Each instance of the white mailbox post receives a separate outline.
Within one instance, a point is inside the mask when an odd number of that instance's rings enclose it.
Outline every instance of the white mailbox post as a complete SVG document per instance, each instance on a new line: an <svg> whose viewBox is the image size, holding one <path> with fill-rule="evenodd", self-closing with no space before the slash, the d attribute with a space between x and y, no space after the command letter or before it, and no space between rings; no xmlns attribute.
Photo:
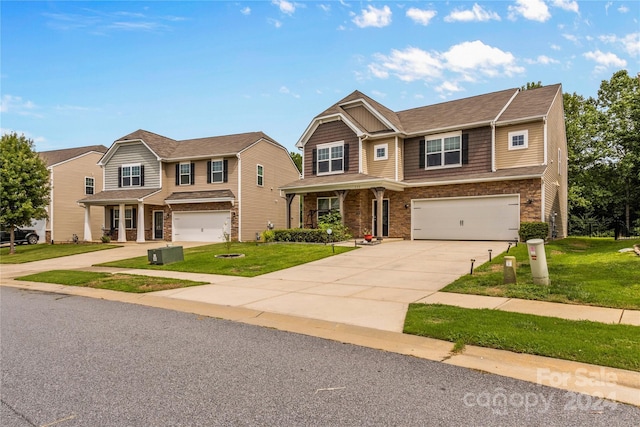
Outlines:
<svg viewBox="0 0 640 427"><path fill-rule="evenodd" d="M533 283L537 285L550 285L546 256L543 239L532 239L526 241L527 245L530 263L533 279Z"/></svg>

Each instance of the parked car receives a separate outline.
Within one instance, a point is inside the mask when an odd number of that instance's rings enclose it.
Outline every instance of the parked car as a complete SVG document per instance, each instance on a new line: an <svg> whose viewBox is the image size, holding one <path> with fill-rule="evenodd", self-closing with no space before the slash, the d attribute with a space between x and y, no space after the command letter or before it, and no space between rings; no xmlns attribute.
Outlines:
<svg viewBox="0 0 640 427"><path fill-rule="evenodd" d="M39 237L35 230L31 229L26 229L16 228L14 232L14 242L18 244L28 243L29 244L37 244L39 240ZM5 244L10 242L10 230L0 230L0 243Z"/></svg>

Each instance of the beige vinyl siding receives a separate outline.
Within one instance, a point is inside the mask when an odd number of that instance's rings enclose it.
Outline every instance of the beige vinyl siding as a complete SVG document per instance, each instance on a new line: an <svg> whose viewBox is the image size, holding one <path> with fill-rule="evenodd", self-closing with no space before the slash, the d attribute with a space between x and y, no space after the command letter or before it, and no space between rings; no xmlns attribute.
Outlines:
<svg viewBox="0 0 640 427"><path fill-rule="evenodd" d="M286 198L279 192L279 187L292 182L299 178L298 170L286 150L266 141L261 141L241 153L241 199L240 203L241 241L251 241L255 240L256 233L261 233L267 229L267 225L270 221L276 229L283 229L287 227L286 216ZM297 228L299 224L299 199L297 195L291 204L292 227ZM263 165L264 178L262 187L257 185L257 164Z"/></svg>
<svg viewBox="0 0 640 427"><path fill-rule="evenodd" d="M496 128L496 147L495 151L496 157L496 168L499 169L528 166L539 165L544 164L544 125L542 120L534 122L518 125L505 126ZM508 136L509 132L528 130L528 148L509 150L509 140Z"/></svg>
<svg viewBox="0 0 640 427"><path fill-rule="evenodd" d="M373 176L386 178L395 180L396 151L395 148L395 137L378 140L366 140L363 147L364 154L366 153L366 173ZM387 145L387 160L375 160L375 147L381 145Z"/></svg>
<svg viewBox="0 0 640 427"><path fill-rule="evenodd" d="M105 166L105 190L113 190L118 189L118 168L124 164L140 164L145 166L144 188L160 188L160 163L152 152L148 150L146 146L138 142L119 145L116 151ZM133 188L141 188L139 187L130 187Z"/></svg>
<svg viewBox="0 0 640 427"><path fill-rule="evenodd" d="M567 151L562 94L559 92L549 113L547 122L548 146L548 166L544 174L544 221L549 223L551 233L551 219L554 212L556 212L556 231L559 238L567 236L568 211L567 200L567 190L568 186L567 173ZM561 152L561 158L558 160L558 148ZM560 174L558 165L560 161Z"/></svg>
<svg viewBox="0 0 640 427"><path fill-rule="evenodd" d="M52 167L53 191L52 207L49 212L53 214L53 222L48 221L47 229L52 232L52 239L57 242L71 241L75 233L81 241L84 237L84 227L85 209L83 205L79 205L78 200L85 198L85 177L94 177L94 194L100 192L103 184L102 171L97 163L103 155L99 153L90 153ZM98 206L90 208L92 236L94 240L99 239L102 234L102 226L104 222L104 209Z"/></svg>
<svg viewBox="0 0 640 427"><path fill-rule="evenodd" d="M375 132L385 130L389 128L386 126L372 114L363 106L353 106L355 107L345 108L345 111L357 122L365 129L369 132Z"/></svg>

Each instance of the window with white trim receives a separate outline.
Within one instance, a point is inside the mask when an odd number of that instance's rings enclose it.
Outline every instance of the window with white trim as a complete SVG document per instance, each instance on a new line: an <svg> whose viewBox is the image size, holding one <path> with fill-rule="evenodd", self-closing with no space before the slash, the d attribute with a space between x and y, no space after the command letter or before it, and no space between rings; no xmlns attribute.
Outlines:
<svg viewBox="0 0 640 427"><path fill-rule="evenodd" d="M130 165L123 165L121 171L121 187L140 186L141 184L141 164L132 164Z"/></svg>
<svg viewBox="0 0 640 427"><path fill-rule="evenodd" d="M85 195L93 195L95 190L95 181L93 177L85 177Z"/></svg>
<svg viewBox="0 0 640 427"><path fill-rule="evenodd" d="M317 216L319 221L324 215L333 211L339 210L340 206L339 199L338 197L318 197L317 202Z"/></svg>
<svg viewBox="0 0 640 427"><path fill-rule="evenodd" d="M135 214L136 208L125 208L125 229L131 229L136 227L135 220ZM119 227L119 212L120 214L119 208L114 208L112 217L113 221L113 228L117 230Z"/></svg>
<svg viewBox="0 0 640 427"><path fill-rule="evenodd" d="M215 160L211 162L211 182L214 183L219 183L223 182L224 178L224 164L223 160Z"/></svg>
<svg viewBox="0 0 640 427"><path fill-rule="evenodd" d="M264 185L264 168L263 166L258 164L257 167L257 185L261 187Z"/></svg>
<svg viewBox="0 0 640 427"><path fill-rule="evenodd" d="M431 168L454 167L462 165L462 136L461 132L443 134L429 136L425 138L425 144L426 148L425 152L426 158L425 165L427 169Z"/></svg>
<svg viewBox="0 0 640 427"><path fill-rule="evenodd" d="M317 175L340 173L344 172L344 142L338 142L334 143L317 145Z"/></svg>
<svg viewBox="0 0 640 427"><path fill-rule="evenodd" d="M191 183L191 163L180 163L179 166L179 184L182 185L190 185Z"/></svg>
<svg viewBox="0 0 640 427"><path fill-rule="evenodd" d="M388 158L388 144L377 144L379 145L374 145L374 160L387 160Z"/></svg>
<svg viewBox="0 0 640 427"><path fill-rule="evenodd" d="M526 149L528 146L528 130L517 131L509 132L508 135L509 145L508 150Z"/></svg>

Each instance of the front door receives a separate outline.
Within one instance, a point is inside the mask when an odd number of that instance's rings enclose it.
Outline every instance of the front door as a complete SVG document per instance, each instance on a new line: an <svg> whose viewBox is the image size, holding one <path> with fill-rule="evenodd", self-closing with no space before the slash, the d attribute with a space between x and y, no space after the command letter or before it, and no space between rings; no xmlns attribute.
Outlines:
<svg viewBox="0 0 640 427"><path fill-rule="evenodd" d="M154 211L154 239L163 239L163 233L164 223L163 225L164 217L164 212L162 211Z"/></svg>
<svg viewBox="0 0 640 427"><path fill-rule="evenodd" d="M382 237L387 237L389 234L389 199L383 199L382 214L383 215L382 222ZM377 236L377 200L373 200L373 234Z"/></svg>

